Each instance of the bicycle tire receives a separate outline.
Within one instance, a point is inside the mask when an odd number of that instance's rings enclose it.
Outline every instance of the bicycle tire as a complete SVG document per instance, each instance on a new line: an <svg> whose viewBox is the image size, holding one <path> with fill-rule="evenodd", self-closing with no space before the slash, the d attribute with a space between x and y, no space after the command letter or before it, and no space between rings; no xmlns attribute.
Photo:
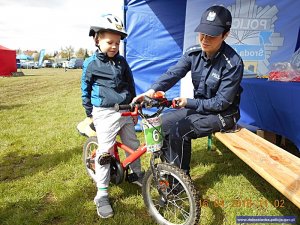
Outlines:
<svg viewBox="0 0 300 225"><path fill-rule="evenodd" d="M91 162L90 160L94 160L94 159L96 155L96 151L98 147L98 143L96 135L91 137L89 137L84 144L83 149L83 162L87 172L94 182L96 182L95 177L95 162Z"/></svg>
<svg viewBox="0 0 300 225"><path fill-rule="evenodd" d="M198 224L200 219L200 213L201 209L199 205L199 195L191 179L182 170L175 166L164 163L158 163L155 170L158 171L160 175L158 178L158 185L156 182L151 168L147 171L143 180L143 184L142 193L145 204L151 216L155 219L158 224L165 225L176 225L174 224L191 225ZM160 190L163 192L167 199L164 199L163 194L159 193L157 186L159 186ZM180 190L175 191L176 188Z"/></svg>

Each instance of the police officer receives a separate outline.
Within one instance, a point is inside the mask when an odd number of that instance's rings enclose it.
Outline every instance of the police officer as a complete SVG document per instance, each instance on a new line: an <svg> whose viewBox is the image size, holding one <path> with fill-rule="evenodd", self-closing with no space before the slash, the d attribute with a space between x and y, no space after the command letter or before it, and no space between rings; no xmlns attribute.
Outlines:
<svg viewBox="0 0 300 225"><path fill-rule="evenodd" d="M163 150L168 161L183 169L188 175L190 168L189 166L191 157L191 139L207 136L214 132L221 131L225 131L233 128L240 116L239 112L240 94L242 90L240 84L243 74L243 62L240 56L224 41L227 37L231 28L232 18L230 11L224 7L220 6L212 6L203 13L200 23L194 31L199 33L199 41L200 45L193 46L187 49L185 53L174 66L170 67L168 71L161 76L151 87L148 91L134 98L132 102L141 101L145 95L152 97L156 91L167 91L173 86L191 70L191 74L194 92L194 99L180 97L175 98L182 109L172 111L163 115L162 120L163 132L165 137L165 141Z"/></svg>

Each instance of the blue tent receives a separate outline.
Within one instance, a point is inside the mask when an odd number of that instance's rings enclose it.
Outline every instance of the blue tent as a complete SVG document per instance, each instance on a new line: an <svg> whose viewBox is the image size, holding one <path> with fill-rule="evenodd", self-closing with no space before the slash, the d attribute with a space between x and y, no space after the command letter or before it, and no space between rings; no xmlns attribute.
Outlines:
<svg viewBox="0 0 300 225"><path fill-rule="evenodd" d="M126 58L133 72L136 85L137 93L141 93L148 89L153 82L172 65L174 65L182 54L184 41L184 35L186 10L186 1L180 0L151 1L147 0L131 0L125 2L126 28L129 35L126 41ZM179 94L180 84L176 84L168 93L168 98L176 97Z"/></svg>

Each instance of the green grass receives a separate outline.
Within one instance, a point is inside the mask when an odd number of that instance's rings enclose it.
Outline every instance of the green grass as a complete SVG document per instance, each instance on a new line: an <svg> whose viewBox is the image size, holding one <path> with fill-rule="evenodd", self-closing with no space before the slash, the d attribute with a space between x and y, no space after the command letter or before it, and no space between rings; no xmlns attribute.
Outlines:
<svg viewBox="0 0 300 225"><path fill-rule="evenodd" d="M80 70L46 69L30 70L23 70L26 76L6 78L0 78L0 125L0 224L18 225L23 224L33 225L50 224L90 225L97 224L126 224L155 224L148 214L143 202L140 188L124 182L120 186L111 185L110 190L115 216L105 220L98 218L93 201L96 190L95 186L86 174L82 161L82 146L86 139L78 134L75 128L78 122L85 118L84 111L81 105L80 92ZM193 142L192 171L192 177L202 197L201 224L207 225L230 224L235 224L235 217L240 215L273 216L293 215L298 217L298 225L300 216L299 209L277 191L242 161L220 143L216 143L217 151L206 151L206 137ZM148 168L148 159L144 156L143 161L144 168ZM283 207L278 207L275 203L283 203ZM139 133L141 140L143 135Z"/></svg>

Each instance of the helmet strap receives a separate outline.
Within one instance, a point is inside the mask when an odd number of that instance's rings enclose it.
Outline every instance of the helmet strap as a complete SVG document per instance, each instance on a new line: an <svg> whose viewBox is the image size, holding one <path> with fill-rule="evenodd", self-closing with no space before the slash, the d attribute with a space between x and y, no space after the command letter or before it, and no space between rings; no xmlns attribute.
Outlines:
<svg viewBox="0 0 300 225"><path fill-rule="evenodd" d="M101 51L99 47L98 33L95 33L94 37L93 37L95 44L95 46L99 48L100 52Z"/></svg>
<svg viewBox="0 0 300 225"><path fill-rule="evenodd" d="M98 36L99 36L97 32L94 37L95 45L99 50L102 54L102 52L101 49L99 45L99 43Z"/></svg>

